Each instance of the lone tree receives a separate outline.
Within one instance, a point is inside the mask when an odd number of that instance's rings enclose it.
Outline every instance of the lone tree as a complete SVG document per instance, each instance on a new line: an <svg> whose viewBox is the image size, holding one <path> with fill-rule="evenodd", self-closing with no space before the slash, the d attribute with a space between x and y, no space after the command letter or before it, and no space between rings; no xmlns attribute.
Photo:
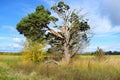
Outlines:
<svg viewBox="0 0 120 80"><path fill-rule="evenodd" d="M68 5L63 2L60 2L50 8L60 17L58 18L51 16L51 12L49 10L45 9L43 5L37 7L35 11L35 12L32 13L27 15L26 17L22 18L22 19L17 25L17 30L26 37L34 41L36 41L36 40L41 42L45 40L47 40L51 46L51 50L53 47L55 51L59 51L59 52L63 53L63 59L61 59L67 63L69 63L70 59L71 58L81 49L88 43L90 38L89 37L89 33L90 27L87 22L87 20L84 20L84 15L80 15L81 10L76 10L71 11L69 5ZM62 23L62 24L59 25L58 26L56 22L60 19ZM55 25L52 27L50 27L49 23L53 23Z"/></svg>

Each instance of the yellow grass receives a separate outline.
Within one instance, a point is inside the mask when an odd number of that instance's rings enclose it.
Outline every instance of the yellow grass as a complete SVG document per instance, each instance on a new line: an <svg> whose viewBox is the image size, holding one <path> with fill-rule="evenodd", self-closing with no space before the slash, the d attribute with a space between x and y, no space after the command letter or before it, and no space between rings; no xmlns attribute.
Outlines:
<svg viewBox="0 0 120 80"><path fill-rule="evenodd" d="M120 80L120 56L107 56L106 59L102 60L101 61L97 60L95 56L83 56L81 55L74 57L69 65L66 65L62 62L61 61L59 66L54 64L49 64L47 65L43 63L35 64L31 62L26 62L22 61L22 57L20 56L2 55L0 55L0 80Z"/></svg>

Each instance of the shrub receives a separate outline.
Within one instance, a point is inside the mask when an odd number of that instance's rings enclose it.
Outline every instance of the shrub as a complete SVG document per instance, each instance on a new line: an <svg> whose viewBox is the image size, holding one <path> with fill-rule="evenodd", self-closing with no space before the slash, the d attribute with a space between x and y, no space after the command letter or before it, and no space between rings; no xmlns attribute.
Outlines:
<svg viewBox="0 0 120 80"><path fill-rule="evenodd" d="M35 63L41 61L43 61L45 57L46 53L45 49L46 43L41 44L38 42L34 42L30 40L27 40L24 44L24 46L22 54L25 61L31 61Z"/></svg>
<svg viewBox="0 0 120 80"><path fill-rule="evenodd" d="M98 47L98 48L95 54L97 59L99 60L103 60L107 57L105 57L105 52L104 54L103 50Z"/></svg>

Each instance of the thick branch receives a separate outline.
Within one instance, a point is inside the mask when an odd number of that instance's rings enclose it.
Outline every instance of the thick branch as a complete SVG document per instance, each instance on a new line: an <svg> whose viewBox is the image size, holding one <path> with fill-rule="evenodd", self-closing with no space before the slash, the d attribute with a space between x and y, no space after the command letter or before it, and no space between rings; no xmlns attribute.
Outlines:
<svg viewBox="0 0 120 80"><path fill-rule="evenodd" d="M77 52L80 48L80 46L78 46L71 55L71 58L74 57Z"/></svg>
<svg viewBox="0 0 120 80"><path fill-rule="evenodd" d="M69 27L65 26L62 28L62 32L64 35L66 31L67 33L68 28Z"/></svg>
<svg viewBox="0 0 120 80"><path fill-rule="evenodd" d="M49 31L55 35L56 36L60 38L63 38L59 33L48 27Z"/></svg>

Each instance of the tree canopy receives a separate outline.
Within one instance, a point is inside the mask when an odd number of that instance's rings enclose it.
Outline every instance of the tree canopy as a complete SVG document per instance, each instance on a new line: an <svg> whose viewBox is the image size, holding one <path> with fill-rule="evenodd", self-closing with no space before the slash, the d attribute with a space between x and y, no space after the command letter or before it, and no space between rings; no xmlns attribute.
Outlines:
<svg viewBox="0 0 120 80"><path fill-rule="evenodd" d="M48 50L51 50L63 53L63 60L69 63L71 57L73 57L77 52L78 51L84 48L85 45L89 43L90 37L89 39L89 34L90 26L88 24L87 20L84 19L84 15L80 15L81 10L76 10L75 8L72 12L70 9L69 5L68 5L61 1L62 2L59 2L50 8L59 16L59 18L54 17L56 16L51 16L51 12L49 10L45 9L43 5L41 5L37 7L35 12L32 13L27 15L26 17L22 18L22 19L17 25L17 30L26 37L34 41L36 40L41 42L45 40L47 40L47 43L48 41L50 46L51 44L51 48ZM62 20L62 24L61 25L57 25L56 22L59 21L60 18ZM50 27L49 24L52 23L55 25L52 27ZM58 31L56 30L54 29L58 29Z"/></svg>

